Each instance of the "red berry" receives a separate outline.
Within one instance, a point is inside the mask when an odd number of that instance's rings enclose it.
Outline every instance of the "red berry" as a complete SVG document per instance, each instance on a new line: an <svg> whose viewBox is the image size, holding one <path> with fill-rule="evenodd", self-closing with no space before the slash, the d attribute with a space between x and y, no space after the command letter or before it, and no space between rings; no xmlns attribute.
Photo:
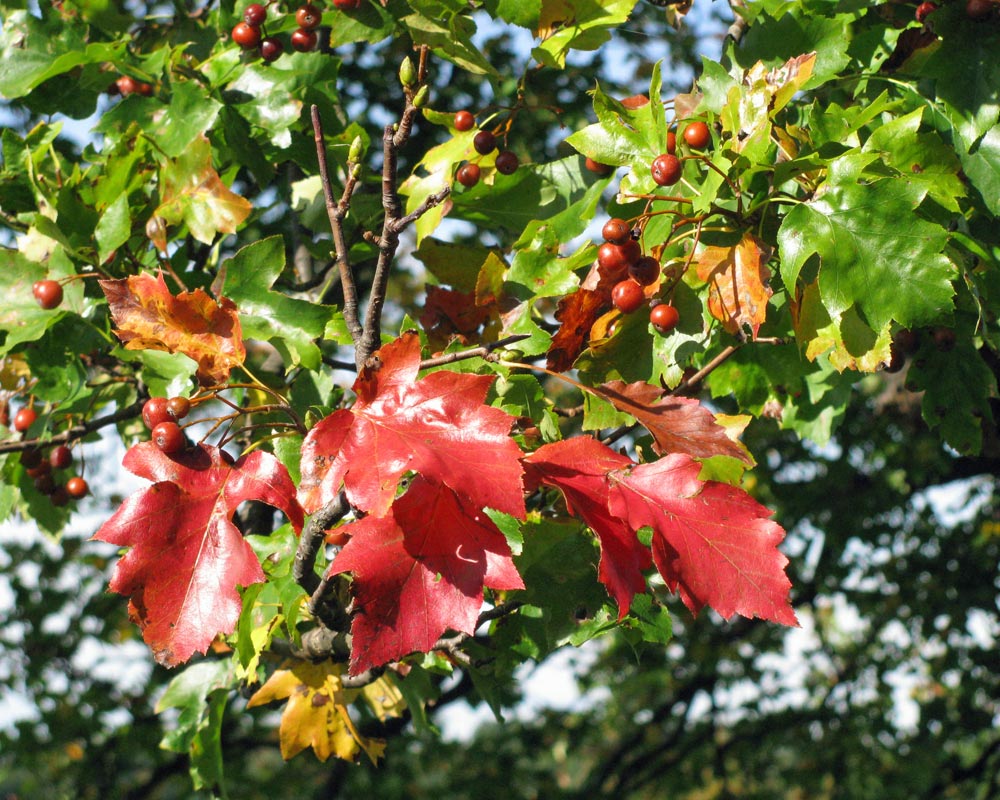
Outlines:
<svg viewBox="0 0 1000 800"><path fill-rule="evenodd" d="M183 449L185 440L184 433L176 422L169 421L167 422L162 422L155 427L152 432L152 440L157 447L164 453L168 455L174 454Z"/></svg>
<svg viewBox="0 0 1000 800"><path fill-rule="evenodd" d="M626 243L631 237L631 229L625 220L618 218L610 218L604 225L602 229L602 235L605 241L620 245Z"/></svg>
<svg viewBox="0 0 1000 800"><path fill-rule="evenodd" d="M635 311L643 304L644 298L642 287L637 283L629 278L618 283L613 287L611 295L613 304L621 313L629 314Z"/></svg>
<svg viewBox="0 0 1000 800"><path fill-rule="evenodd" d="M147 400L143 406L142 415L143 420L147 428L151 430L161 423L172 420L168 407L166 398L160 397L152 397Z"/></svg>
<svg viewBox="0 0 1000 800"><path fill-rule="evenodd" d="M513 174L517 169L519 165L519 161L516 154L509 150L505 150L498 153L495 161L495 165L498 172L505 175Z"/></svg>
<svg viewBox="0 0 1000 800"><path fill-rule="evenodd" d="M239 22L233 29L231 35L233 41L239 45L242 49L247 50L257 47L261 42L261 32L259 28L250 25L245 22Z"/></svg>
<svg viewBox="0 0 1000 800"><path fill-rule="evenodd" d="M48 279L35 282L32 289L35 298L40 307L46 310L50 310L59 306L63 299L63 290L61 284L54 280Z"/></svg>
<svg viewBox="0 0 1000 800"><path fill-rule="evenodd" d="M333 0L334 7L340 10L352 10L360 8L361 4L361 0Z"/></svg>
<svg viewBox="0 0 1000 800"><path fill-rule="evenodd" d="M679 321L679 314L675 307L662 303L653 307L650 312L650 321L655 330L661 334L667 334L676 327Z"/></svg>
<svg viewBox="0 0 1000 800"><path fill-rule="evenodd" d="M682 172L682 166L680 160L675 156L668 153L659 155L652 163L651 167L651 171L654 182L661 186L666 186L675 184L680 180Z"/></svg>
<svg viewBox="0 0 1000 800"><path fill-rule="evenodd" d="M54 506L61 507L66 506L68 503L70 498L65 486L59 485L58 484L50 495L50 501Z"/></svg>
<svg viewBox="0 0 1000 800"><path fill-rule="evenodd" d="M684 139L688 146L694 149L700 150L705 148L711 143L711 136L710 131L706 123L702 121L696 121L686 126L683 135Z"/></svg>
<svg viewBox="0 0 1000 800"><path fill-rule="evenodd" d="M454 127L460 132L465 132L471 130L475 124L475 119L472 113L466 110L459 110L454 117Z"/></svg>
<svg viewBox="0 0 1000 800"><path fill-rule="evenodd" d="M181 396L176 396L167 399L167 409L169 414L173 419L178 420L186 417L189 412L191 407L191 403L189 399Z"/></svg>
<svg viewBox="0 0 1000 800"><path fill-rule="evenodd" d="M260 41L260 50L262 59L266 62L272 62L278 59L283 53L284 49L280 40L275 37L267 37Z"/></svg>
<svg viewBox="0 0 1000 800"><path fill-rule="evenodd" d="M318 40L318 36L315 31L299 28L291 34L291 44L293 49L299 52L307 52L312 51L316 47Z"/></svg>
<svg viewBox="0 0 1000 800"><path fill-rule="evenodd" d="M641 249L637 241L630 238L622 245L606 242L599 247L598 254L598 261L601 268L613 274L626 271L630 265L637 261L641 255Z"/></svg>
<svg viewBox="0 0 1000 800"><path fill-rule="evenodd" d="M74 476L67 481L65 485L65 489L70 498L79 499L85 496L89 493L89 486L86 480L79 476Z"/></svg>
<svg viewBox="0 0 1000 800"><path fill-rule="evenodd" d="M146 82L138 82L136 89L137 93L143 96L152 96L154 92L154 87L150 84Z"/></svg>
<svg viewBox="0 0 1000 800"><path fill-rule="evenodd" d="M51 474L44 474L35 478L33 482L36 490L45 495L50 495L55 491L56 485L55 480Z"/></svg>
<svg viewBox="0 0 1000 800"><path fill-rule="evenodd" d="M316 28L321 24L322 16L322 11L309 3L298 8L296 12L296 21L300 28L306 30L312 30Z"/></svg>
<svg viewBox="0 0 1000 800"><path fill-rule="evenodd" d="M26 432L33 425L37 418L36 412L31 407L24 407L19 410L14 417L13 426L15 431L20 432Z"/></svg>
<svg viewBox="0 0 1000 800"><path fill-rule="evenodd" d="M43 463L42 451L35 447L31 447L22 451L19 459L21 464L28 470L37 468Z"/></svg>
<svg viewBox="0 0 1000 800"><path fill-rule="evenodd" d="M481 170L477 164L469 163L465 163L459 169L456 176L459 183L468 188L475 186L479 181Z"/></svg>
<svg viewBox="0 0 1000 800"><path fill-rule="evenodd" d="M73 458L71 449L64 445L59 445L52 450L49 455L49 462L54 469L66 469L72 462Z"/></svg>
<svg viewBox="0 0 1000 800"><path fill-rule="evenodd" d="M929 15L938 9L937 4L927 1L928 2L923 2L918 5L915 12L915 17L917 21L922 23Z"/></svg>
<svg viewBox="0 0 1000 800"><path fill-rule="evenodd" d="M984 20L990 16L996 4L993 0L967 0L965 9L966 15L969 19L977 21Z"/></svg>
<svg viewBox="0 0 1000 800"><path fill-rule="evenodd" d="M480 154L485 155L491 152L496 146L496 139L494 134L490 131L482 130L475 135L473 142L474 149Z"/></svg>
<svg viewBox="0 0 1000 800"><path fill-rule="evenodd" d="M52 470L51 464L47 461L43 460L34 467L26 468L27 475L32 478L37 478L42 476L51 474Z"/></svg>
<svg viewBox="0 0 1000 800"><path fill-rule="evenodd" d="M259 28L266 19L267 13L266 7L257 3L252 3L244 10L244 20L246 24L252 27Z"/></svg>
<svg viewBox="0 0 1000 800"><path fill-rule="evenodd" d="M655 283L660 274L660 265L657 259L648 255L641 257L628 268L629 274L632 279L642 286L647 286Z"/></svg>
<svg viewBox="0 0 1000 800"><path fill-rule="evenodd" d="M676 133L673 131L669 131L667 135L666 150L667 154L674 154L676 150Z"/></svg>
<svg viewBox="0 0 1000 800"><path fill-rule="evenodd" d="M118 78L115 82L119 92L123 96L127 96L137 91L137 82L131 77L126 75Z"/></svg>
<svg viewBox="0 0 1000 800"><path fill-rule="evenodd" d="M611 173L613 168L609 165L598 162L590 157L586 157L585 164L586 169L600 176L605 176Z"/></svg>

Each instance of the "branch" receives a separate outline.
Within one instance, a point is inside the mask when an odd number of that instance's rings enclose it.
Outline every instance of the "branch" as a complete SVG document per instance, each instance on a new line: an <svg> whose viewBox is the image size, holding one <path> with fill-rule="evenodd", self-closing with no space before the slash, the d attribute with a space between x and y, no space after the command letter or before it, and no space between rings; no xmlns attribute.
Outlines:
<svg viewBox="0 0 1000 800"><path fill-rule="evenodd" d="M68 443L83 438L89 434L109 425L137 417L141 413L145 397L118 411L72 427L63 432L43 440L39 439L28 439L0 442L0 454L10 452L22 451L41 445L48 447L52 445Z"/></svg>
<svg viewBox="0 0 1000 800"><path fill-rule="evenodd" d="M496 350L525 339L530 338L530 334L515 334L489 344L420 361L420 369L424 369L448 364L477 357L487 358Z"/></svg>
<svg viewBox="0 0 1000 800"><path fill-rule="evenodd" d="M749 25L746 17L741 14L741 11L745 11L746 7L744 0L729 0L729 4L734 16L734 21L727 30L725 36L726 39L732 39L735 44L739 44Z"/></svg>
<svg viewBox="0 0 1000 800"><path fill-rule="evenodd" d="M315 104L311 106L311 117L319 169L326 207L335 249L336 263L339 271L344 299L343 313L346 325L356 345L360 341L363 331L358 315L358 302L357 289L349 259L349 252L343 230L343 223L356 180L353 175L349 176L342 198L339 203L334 199L332 186L329 175L323 130L318 108Z"/></svg>
<svg viewBox="0 0 1000 800"><path fill-rule="evenodd" d="M350 509L345 492L341 491L335 499L312 516L302 532L292 566L292 574L297 583L310 595L314 594L321 584L320 579L315 573L315 562L319 550L325 540L325 531L347 514Z"/></svg>

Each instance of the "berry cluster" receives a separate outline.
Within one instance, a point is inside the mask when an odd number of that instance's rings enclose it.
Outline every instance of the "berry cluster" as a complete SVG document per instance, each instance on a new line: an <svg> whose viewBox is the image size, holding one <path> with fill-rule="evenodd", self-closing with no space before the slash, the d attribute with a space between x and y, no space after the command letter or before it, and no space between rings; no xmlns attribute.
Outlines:
<svg viewBox="0 0 1000 800"><path fill-rule="evenodd" d="M657 284L661 274L660 265L657 259L650 255L644 255L632 229L624 219L610 218L603 227L602 234L604 241L598 251L598 264L603 274L615 282L611 291L611 302L622 314L632 314L647 302L645 288ZM650 313L650 322L659 333L666 334L678 324L679 316L675 308L668 304L655 301Z"/></svg>
<svg viewBox="0 0 1000 800"><path fill-rule="evenodd" d="M236 24L231 33L231 39L245 51L256 50L264 61L268 63L275 61L284 53L285 47L279 37L267 35L264 25L268 15L268 4L252 3L244 10L243 20ZM314 5L307 3L298 7L295 12L295 18L298 28L290 35L290 44L292 49L299 52L309 52L316 49L318 42L318 29L322 21L322 10ZM341 11L356 10L361 6L362 0L333 0L334 7Z"/></svg>
<svg viewBox="0 0 1000 800"><path fill-rule="evenodd" d="M481 174L481 169L478 163L469 160L459 167L456 176L457 181L468 189L478 184ZM473 146L478 155L485 156L497 149L497 141L496 136L493 132L484 129L477 132L473 140ZM504 175L514 174L519 165L519 159L515 153L505 149L497 153L494 165L497 171ZM475 119L471 112L465 110L457 111L454 117L454 127L460 132L467 132L475 126Z"/></svg>
<svg viewBox="0 0 1000 800"><path fill-rule="evenodd" d="M73 462L73 455L70 447L64 444L55 445L46 455L38 446L30 446L21 452L20 462L37 491L49 497L54 506L64 506L71 500L79 499L89 494L89 487L84 477L74 474L64 481L60 480L57 472L69 469ZM37 420L37 413L31 405L19 409L14 416L12 426L17 433L26 434Z"/></svg>
<svg viewBox="0 0 1000 800"><path fill-rule="evenodd" d="M119 94L124 97L133 94L138 94L144 96L151 96L154 92L154 87L150 83L137 80L127 75L123 75L110 84L107 90L108 95L114 95Z"/></svg>
<svg viewBox="0 0 1000 800"><path fill-rule="evenodd" d="M73 474L64 481L60 481L57 472L65 471L72 465L73 457L70 448L65 445L59 445L51 449L47 456L38 448L32 447L21 452L20 461L27 475L32 479L35 489L47 496L55 506L65 506L71 500L81 499L89 493L89 485L81 475Z"/></svg>
<svg viewBox="0 0 1000 800"><path fill-rule="evenodd" d="M152 431L152 440L161 451L168 455L176 454L185 449L187 443L184 432L177 422L187 416L191 407L191 401L186 397L176 396L171 398L153 397L145 402L142 412L142 417L146 427Z"/></svg>

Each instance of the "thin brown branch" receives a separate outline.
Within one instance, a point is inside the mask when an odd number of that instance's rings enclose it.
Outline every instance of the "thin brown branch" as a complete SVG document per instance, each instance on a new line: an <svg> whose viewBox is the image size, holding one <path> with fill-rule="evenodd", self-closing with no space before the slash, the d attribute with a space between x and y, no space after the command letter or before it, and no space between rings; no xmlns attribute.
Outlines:
<svg viewBox="0 0 1000 800"><path fill-rule="evenodd" d="M21 451L40 446L48 447L53 445L69 443L80 439L100 429L119 422L135 418L140 415L145 398L141 398L134 403L120 410L75 426L45 439L31 439L11 440L0 442L0 454L4 453Z"/></svg>
<svg viewBox="0 0 1000 800"><path fill-rule="evenodd" d="M515 334L493 343L424 360L420 364L420 369L424 369L453 363L463 360L479 357L484 359L488 357L495 351L527 338L531 338L529 334Z"/></svg>
<svg viewBox="0 0 1000 800"><path fill-rule="evenodd" d="M339 272L344 299L343 312L345 322L355 344L359 342L362 336L363 329L358 316L358 300L357 289L349 259L349 252L343 230L343 220L346 214L348 193L346 186L344 196L339 204L335 199L329 174L324 136L317 105L311 105L311 117L320 175L329 222L333 239L336 261ZM353 186L349 177L349 183Z"/></svg>

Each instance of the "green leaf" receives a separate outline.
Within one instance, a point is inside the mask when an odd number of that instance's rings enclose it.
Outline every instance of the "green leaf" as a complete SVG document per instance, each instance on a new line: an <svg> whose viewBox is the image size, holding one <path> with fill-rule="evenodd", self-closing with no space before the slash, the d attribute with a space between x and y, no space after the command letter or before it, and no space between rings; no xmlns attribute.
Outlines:
<svg viewBox="0 0 1000 800"><path fill-rule="evenodd" d="M24 96L43 82L85 64L96 64L118 60L125 51L126 43L87 43L85 38L86 28L74 25L53 26L23 10L12 11L6 18L0 36L0 61L3 65L0 75L0 95L10 100Z"/></svg>
<svg viewBox="0 0 1000 800"><path fill-rule="evenodd" d="M214 124L223 105L206 94L202 85L195 81L175 81L172 85L170 104L166 110L147 131L163 152L172 159L178 157L203 133L209 130Z"/></svg>
<svg viewBox="0 0 1000 800"><path fill-rule="evenodd" d="M953 150L934 132L918 133L924 109L922 108L888 122L875 130L863 147L862 152L878 152L884 161L906 177L908 182L923 186L928 195L950 211L959 211L958 199L966 196L966 190L958 175L961 165Z"/></svg>
<svg viewBox="0 0 1000 800"><path fill-rule="evenodd" d="M1000 60L996 56L1000 43L1000 38L994 26L989 26L967 19L963 13L938 15L941 21L935 20L935 28L940 37L933 46L934 50L921 69L922 74L935 79L935 91L959 137L961 151L969 152L978 139L996 126L1000 117L1000 97L997 90L1000 85Z"/></svg>
<svg viewBox="0 0 1000 800"><path fill-rule="evenodd" d="M117 248L126 243L130 237L132 224L127 192L122 192L105 210L101 216L95 229L94 235L98 246L98 259L101 264L105 263Z"/></svg>
<svg viewBox="0 0 1000 800"><path fill-rule="evenodd" d="M189 772L196 789L209 789L217 787L225 797L221 735L222 723L230 688L234 681L231 661L203 661L188 667L170 683L157 705L157 714L169 708L180 709L176 728L166 734L161 742L161 747L174 752L187 752L189 756Z"/></svg>
<svg viewBox="0 0 1000 800"><path fill-rule="evenodd" d="M476 31L475 23L469 17L456 15L449 20L441 21L416 13L403 18L400 22L408 28L415 45L427 44L435 53L449 60L470 73L495 77L497 73L495 69L474 43L472 38Z"/></svg>
<svg viewBox="0 0 1000 800"><path fill-rule="evenodd" d="M947 230L920 218L915 212L927 193L923 183L902 178L885 178L869 182L859 177L860 167L875 156L840 158L831 165L830 176L812 201L797 206L783 218L778 237L781 254L781 276L787 287L794 287L807 260L815 253L820 257L819 283L822 300L831 317L838 317L854 305L873 329L880 330L892 319L907 327L936 319L952 306L954 267L941 252L947 242Z"/></svg>
<svg viewBox="0 0 1000 800"><path fill-rule="evenodd" d="M989 401L997 392L996 378L971 342L961 338L953 350L943 352L932 346L923 347L914 360L907 375L907 384L924 390L922 402L922 414L928 425L939 430L943 439L962 455L973 455L981 451L983 423L993 420Z"/></svg>
<svg viewBox="0 0 1000 800"><path fill-rule="evenodd" d="M427 270L441 283L463 292L471 292L475 290L480 268L493 251L486 246L471 244L458 244L431 237L423 239L413 255L422 262Z"/></svg>
<svg viewBox="0 0 1000 800"><path fill-rule="evenodd" d="M992 128L968 153L958 153L966 176L978 191L986 207L996 216L1000 216L1000 126Z"/></svg>
<svg viewBox="0 0 1000 800"><path fill-rule="evenodd" d="M225 273L220 292L235 302L239 310L244 336L280 343L291 356L292 362L287 368L301 364L309 369L318 369L322 357L315 340L321 338L335 311L332 307L320 305L290 297L271 288L285 269L285 246L281 236L272 236L244 247L222 265Z"/></svg>
<svg viewBox="0 0 1000 800"><path fill-rule="evenodd" d="M814 88L837 76L850 61L846 45L851 39L851 25L855 15L804 14L788 12L774 19L767 14L760 15L737 46L731 46L730 50L733 60L745 68L749 68L759 60L772 67L778 66L788 59L811 52L817 52L816 62L805 88Z"/></svg>
<svg viewBox="0 0 1000 800"><path fill-rule="evenodd" d="M299 121L303 107L303 102L291 96L288 85L294 76L271 66L251 66L242 70L226 88L233 96L230 104L253 125L267 132L271 143L280 148L288 147L291 143L291 128Z"/></svg>
<svg viewBox="0 0 1000 800"><path fill-rule="evenodd" d="M634 0L542 0L538 34L543 38L541 44L532 50L532 56L545 66L563 69L566 64L566 58L571 50L596 50L609 39L612 29L626 22L635 4Z"/></svg>

